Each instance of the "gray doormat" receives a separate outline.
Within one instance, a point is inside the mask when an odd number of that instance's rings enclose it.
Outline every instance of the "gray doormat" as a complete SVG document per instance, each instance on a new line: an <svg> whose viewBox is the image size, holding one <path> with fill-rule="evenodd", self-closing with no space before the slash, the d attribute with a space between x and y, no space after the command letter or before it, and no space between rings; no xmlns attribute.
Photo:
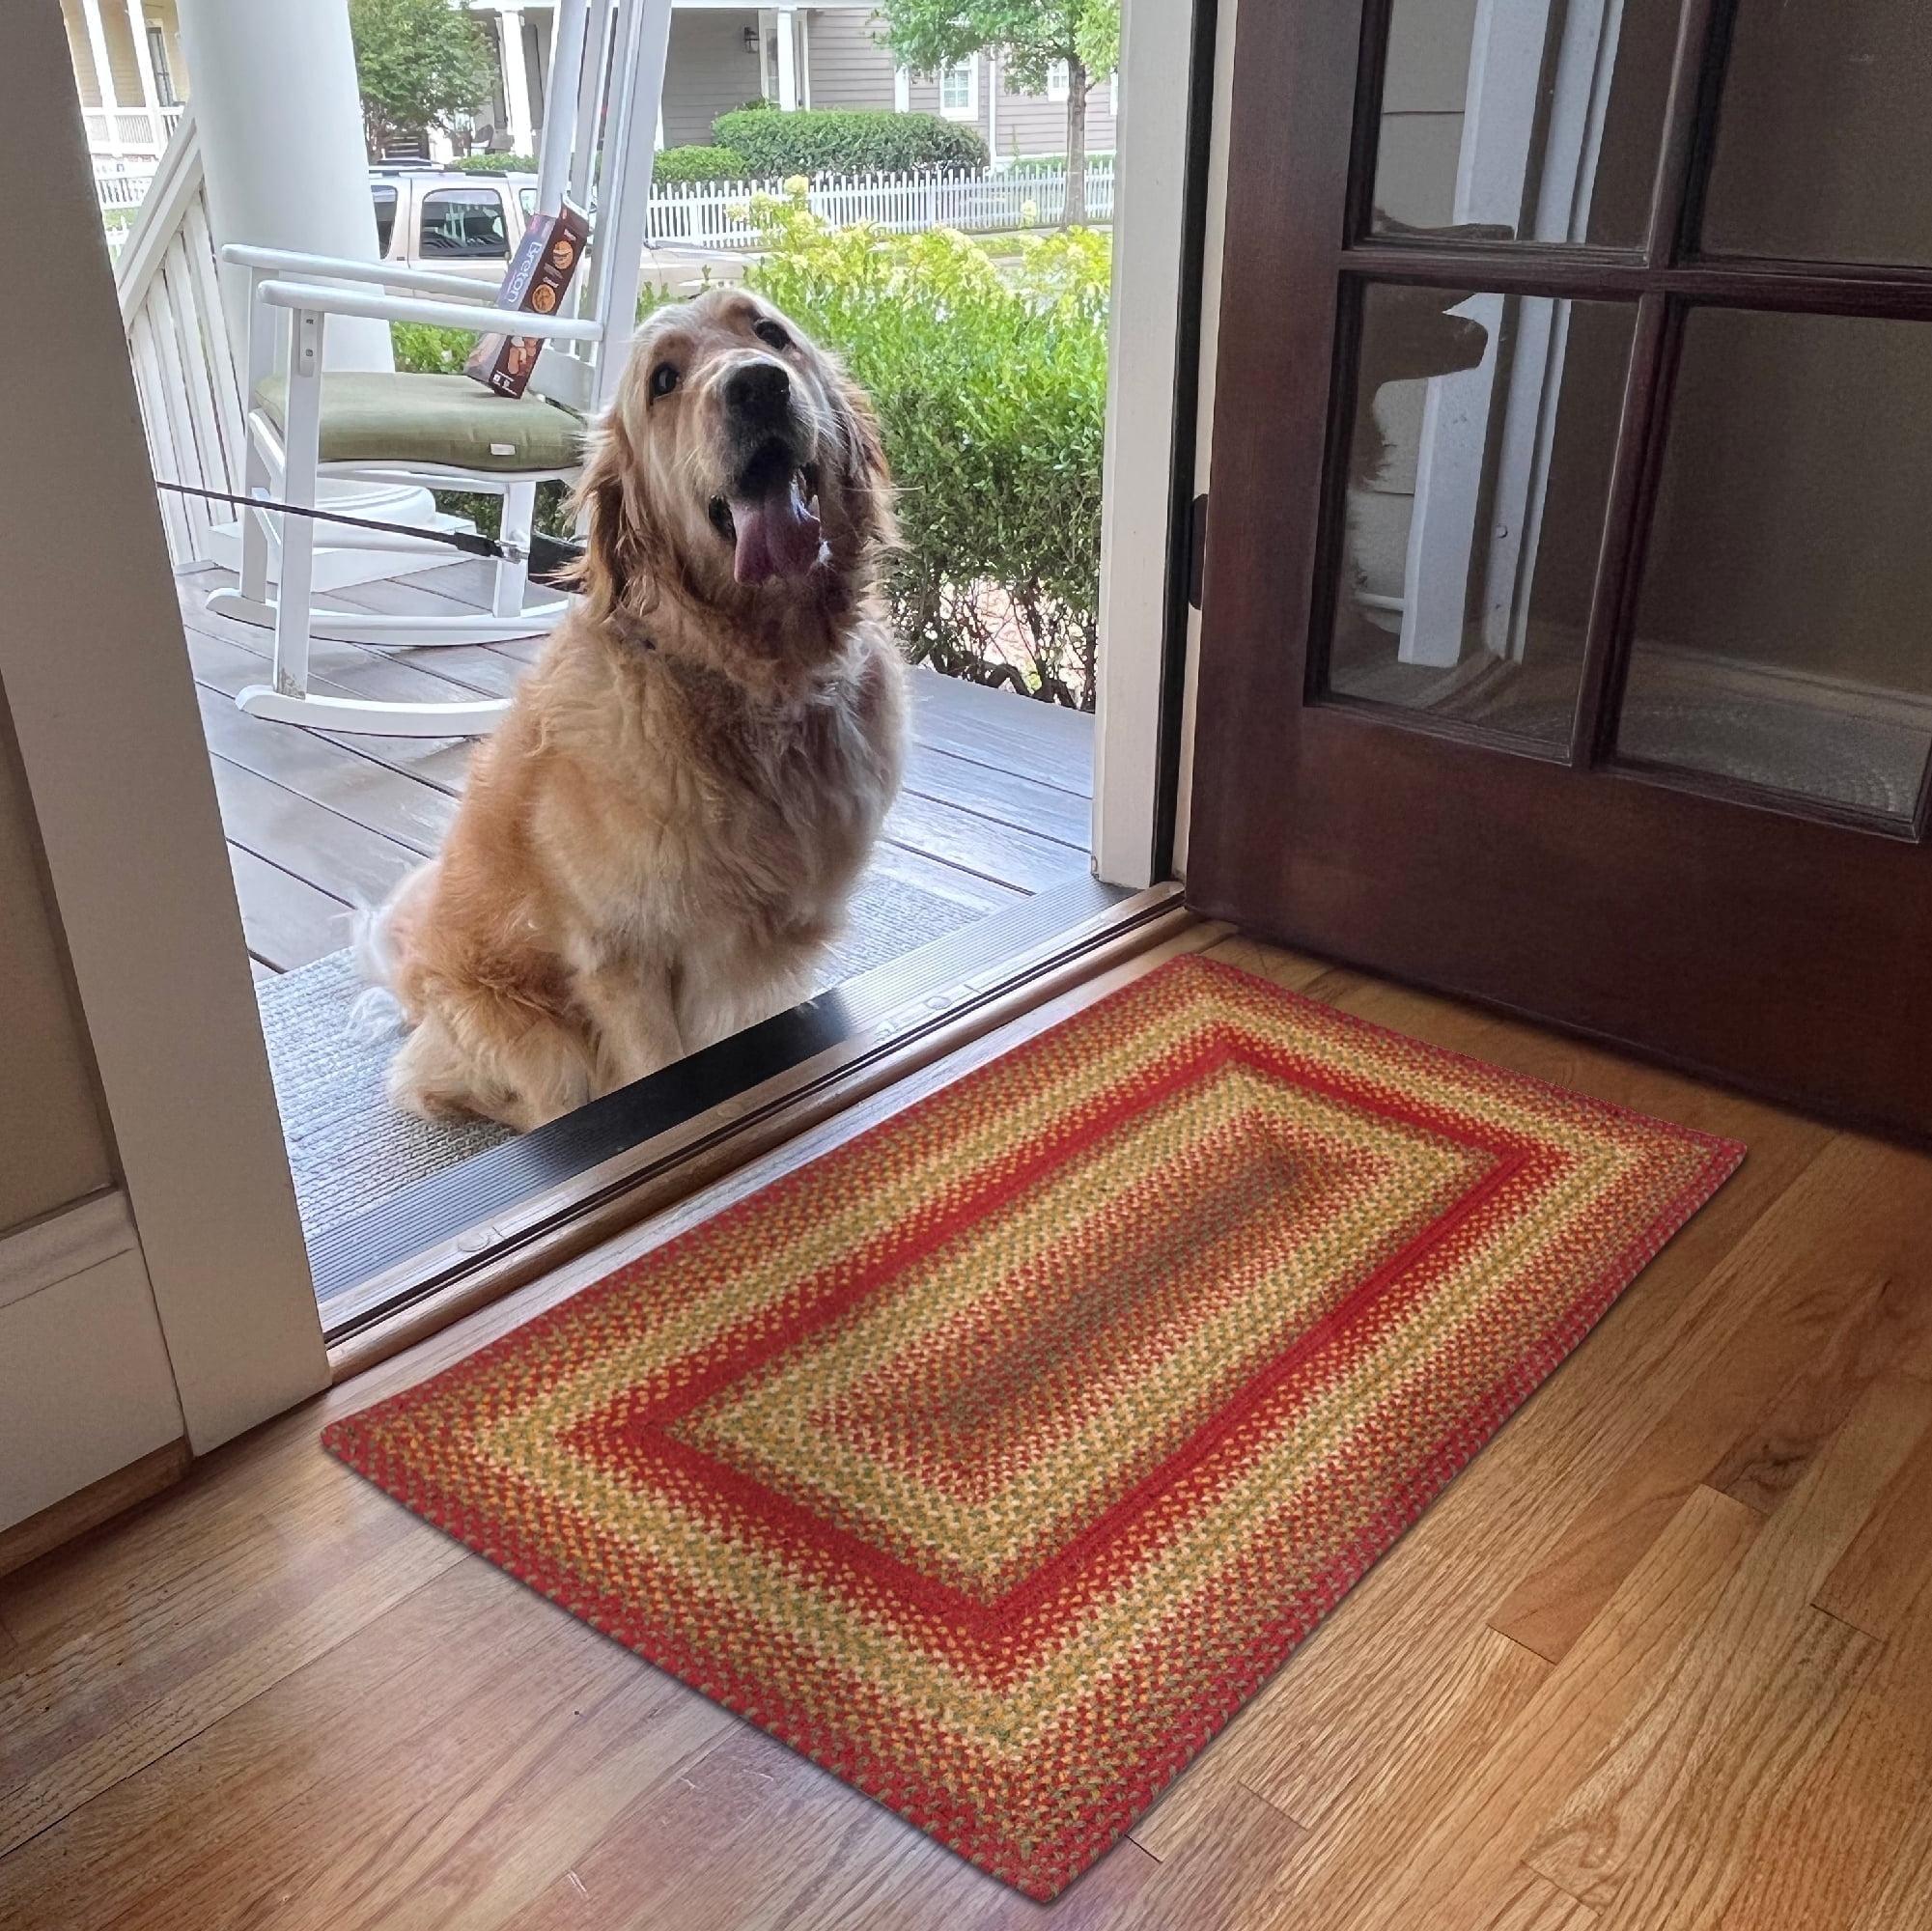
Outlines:
<svg viewBox="0 0 1932 1931"><path fill-rule="evenodd" d="M410 1186L511 1136L506 1129L483 1121L424 1122L388 1105L383 1078L399 1035L359 1025L350 1012L363 987L347 949L258 985L258 1000L304 1233L311 1240ZM982 917L977 909L876 872L867 875L854 896L848 932L830 957L820 991L889 962Z"/></svg>

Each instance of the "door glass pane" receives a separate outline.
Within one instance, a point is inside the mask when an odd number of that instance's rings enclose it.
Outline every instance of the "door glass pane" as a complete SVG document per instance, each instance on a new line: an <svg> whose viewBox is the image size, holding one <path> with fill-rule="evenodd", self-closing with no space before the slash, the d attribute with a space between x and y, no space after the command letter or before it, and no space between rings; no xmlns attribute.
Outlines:
<svg viewBox="0 0 1932 1931"><path fill-rule="evenodd" d="M1643 240L1678 20L1678 0L1393 0L1376 160L1374 230L1385 237L1423 234L1438 239L1521 239L1633 248Z"/></svg>
<svg viewBox="0 0 1932 1931"><path fill-rule="evenodd" d="M1913 813L1932 730L1932 552L1925 509L1928 452L1932 452L1932 323L1707 309L1689 316L1655 518L1647 546L1617 745L1625 757L1735 778L1906 820Z"/></svg>
<svg viewBox="0 0 1932 1931"><path fill-rule="evenodd" d="M1472 722L1561 747L1569 742L1635 319L1629 306L1376 284L1365 294L1347 470L1347 536L1327 660L1327 692Z"/></svg>
<svg viewBox="0 0 1932 1931"><path fill-rule="evenodd" d="M1748 4L1739 8L1722 95L1713 172L1705 207L1703 243L1706 251L1812 260L1932 266L1932 149L1926 119L1932 97L1932 14L1921 0L1808 0L1808 4Z"/></svg>

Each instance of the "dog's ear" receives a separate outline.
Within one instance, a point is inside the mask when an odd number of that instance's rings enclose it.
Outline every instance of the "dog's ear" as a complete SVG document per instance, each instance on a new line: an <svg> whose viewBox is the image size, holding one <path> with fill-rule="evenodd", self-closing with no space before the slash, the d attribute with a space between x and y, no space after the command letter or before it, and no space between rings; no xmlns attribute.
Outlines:
<svg viewBox="0 0 1932 1931"><path fill-rule="evenodd" d="M875 410L864 392L835 361L830 368L829 395L838 429L841 453L841 482L851 522L862 541L883 548L897 545L897 529L892 511L892 482Z"/></svg>
<svg viewBox="0 0 1932 1931"><path fill-rule="evenodd" d="M586 599L586 615L594 622L604 622L625 601L641 559L627 503L627 479L635 468L635 458L624 423L622 395L593 433L590 452L569 504L574 516L586 519L586 546L582 557L558 576Z"/></svg>

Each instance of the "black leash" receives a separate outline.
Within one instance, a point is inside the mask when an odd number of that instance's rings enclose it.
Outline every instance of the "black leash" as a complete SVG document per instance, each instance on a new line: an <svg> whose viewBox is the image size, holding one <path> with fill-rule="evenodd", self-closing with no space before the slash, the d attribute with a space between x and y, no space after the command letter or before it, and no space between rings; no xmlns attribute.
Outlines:
<svg viewBox="0 0 1932 1931"><path fill-rule="evenodd" d="M532 575L541 580L581 558L582 546L533 530L528 550L474 531L441 531L298 506L262 496L248 497L156 478L156 488L173 493L238 507L293 515L315 520L440 544L480 558L528 563Z"/></svg>

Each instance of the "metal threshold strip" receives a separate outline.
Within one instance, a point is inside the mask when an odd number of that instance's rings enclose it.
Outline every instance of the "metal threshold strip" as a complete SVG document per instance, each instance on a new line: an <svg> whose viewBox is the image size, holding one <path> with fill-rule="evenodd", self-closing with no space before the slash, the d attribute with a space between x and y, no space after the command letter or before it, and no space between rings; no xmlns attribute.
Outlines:
<svg viewBox="0 0 1932 1931"><path fill-rule="evenodd" d="M316 1242L311 1264L337 1379L562 1262L805 1127L1105 967L1172 937L1191 921L1177 883L1133 892L1085 880L1040 895L887 964L535 1132L476 1156L330 1231Z"/></svg>

